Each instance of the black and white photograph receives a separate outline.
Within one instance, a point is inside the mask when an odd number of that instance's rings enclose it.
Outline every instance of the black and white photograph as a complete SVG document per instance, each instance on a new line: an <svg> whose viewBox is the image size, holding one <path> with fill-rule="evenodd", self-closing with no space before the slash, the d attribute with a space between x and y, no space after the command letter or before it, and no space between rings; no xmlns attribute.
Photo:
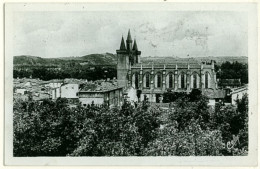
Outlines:
<svg viewBox="0 0 260 169"><path fill-rule="evenodd" d="M253 165L257 164L257 52L257 12L255 4L216 4L134 3L66 3L54 4L6 3L5 8L5 148L7 164L27 164L25 159L31 159L29 165L37 163L37 157L48 159L59 158L59 161L39 162L39 164L58 165L64 164L69 165L69 161L83 158L88 160L74 165L118 165L191 165ZM69 160L60 160L62 156ZM128 161L131 157L137 160ZM94 158L95 162L88 162Z"/></svg>

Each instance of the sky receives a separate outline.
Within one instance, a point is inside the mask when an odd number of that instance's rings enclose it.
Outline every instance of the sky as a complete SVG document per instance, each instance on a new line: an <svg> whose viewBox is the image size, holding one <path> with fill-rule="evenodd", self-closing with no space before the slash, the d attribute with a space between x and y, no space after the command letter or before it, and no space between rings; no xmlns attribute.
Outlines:
<svg viewBox="0 0 260 169"><path fill-rule="evenodd" d="M122 36L126 39L129 28L132 36L132 38L137 40L138 49L142 52L141 56L153 56L194 57L198 56L202 57L209 56L247 56L248 44L247 35L248 37L247 18L247 14L240 12L188 11L179 12L175 11L101 11L75 12L64 12L60 11L52 12L30 12L15 12L13 20L13 27L14 33L13 37L14 51L14 56L23 55L39 56L45 58L67 57L74 56L83 56L88 54L103 53L109 52L115 54L117 49L119 49Z"/></svg>

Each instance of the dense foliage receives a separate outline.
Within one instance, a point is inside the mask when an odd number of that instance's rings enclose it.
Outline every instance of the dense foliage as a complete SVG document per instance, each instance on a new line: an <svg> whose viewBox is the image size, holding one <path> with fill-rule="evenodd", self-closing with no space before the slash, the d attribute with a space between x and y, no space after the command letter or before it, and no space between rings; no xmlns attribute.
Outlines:
<svg viewBox="0 0 260 169"><path fill-rule="evenodd" d="M16 77L23 78L23 77L30 78L28 77L34 78L38 78L42 80L60 79L71 78L82 79L93 80L93 81L102 79L106 79L108 78L112 79L117 76L116 75L116 70L115 66L82 66L78 64L72 64L68 66L62 66L61 68L57 68L37 67L33 67L14 70L13 74L14 78L18 78Z"/></svg>
<svg viewBox="0 0 260 169"><path fill-rule="evenodd" d="M30 101L26 102L19 100L14 100L14 156L155 156L172 155L179 156L242 155L246 155L248 150L248 100L246 94L241 100L237 100L237 106L225 106L217 104L214 112L209 111L207 104L207 98L196 92L191 96L180 96L173 107L167 110L163 110L158 107L151 105L146 101L142 102L135 107L125 101L122 107L115 107L111 109L104 105L101 106L89 105L85 107L68 108L66 99L58 99L54 101L45 100L41 102Z"/></svg>
<svg viewBox="0 0 260 169"><path fill-rule="evenodd" d="M159 127L159 111L147 106L146 101L135 109L127 102L123 105L121 109L117 108L110 109L105 106L98 106L92 105L85 108L80 106L76 108L70 109L66 104L66 99L59 99L55 102L46 100L41 103L37 102L25 102L19 101L15 102L14 111L14 156L63 156L67 155L76 156L93 156L140 155L143 149L152 138L153 140L156 135L155 129Z"/></svg>
<svg viewBox="0 0 260 169"><path fill-rule="evenodd" d="M192 91L188 94L185 92L175 92L171 90L167 90L164 94L163 92L163 99L164 97L163 102L165 103L176 102L179 98L186 99L188 100L186 101L190 101L192 102L200 99L202 95L202 94L201 90L197 89L192 89Z"/></svg>
<svg viewBox="0 0 260 169"><path fill-rule="evenodd" d="M215 65L215 70L217 73L217 79L240 79L242 84L248 84L248 65L246 64L240 63L236 61L236 62L231 63L227 61L227 62L222 63L220 66Z"/></svg>

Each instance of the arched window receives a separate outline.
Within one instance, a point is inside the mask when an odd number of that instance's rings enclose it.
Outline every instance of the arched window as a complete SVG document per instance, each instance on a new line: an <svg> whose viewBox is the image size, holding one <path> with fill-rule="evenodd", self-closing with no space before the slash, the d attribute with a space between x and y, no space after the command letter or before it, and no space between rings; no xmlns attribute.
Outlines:
<svg viewBox="0 0 260 169"><path fill-rule="evenodd" d="M143 86L146 88L150 88L150 74L148 73L147 72L144 76L143 82Z"/></svg>
<svg viewBox="0 0 260 169"><path fill-rule="evenodd" d="M197 72L193 72L193 74L191 76L191 81L190 86L191 84L191 88L200 88L200 77L198 73Z"/></svg>
<svg viewBox="0 0 260 169"><path fill-rule="evenodd" d="M169 88L173 88L173 83L174 85L173 80L173 75L171 74L169 74Z"/></svg>
<svg viewBox="0 0 260 169"><path fill-rule="evenodd" d="M181 88L185 88L185 75L183 74L181 74Z"/></svg>
<svg viewBox="0 0 260 169"><path fill-rule="evenodd" d="M155 75L155 87L158 88L162 87L162 75L159 73Z"/></svg>
<svg viewBox="0 0 260 169"><path fill-rule="evenodd" d="M166 88L174 88L174 75L171 71L170 73L166 75Z"/></svg>
<svg viewBox="0 0 260 169"><path fill-rule="evenodd" d="M136 89L140 88L139 87L139 74L137 72L133 74L132 77L132 86Z"/></svg>
<svg viewBox="0 0 260 169"><path fill-rule="evenodd" d="M193 74L193 88L197 88L197 74Z"/></svg>
<svg viewBox="0 0 260 169"><path fill-rule="evenodd" d="M178 80L178 88L185 89L186 87L186 74L185 73L181 73L180 75L179 73Z"/></svg>
<svg viewBox="0 0 260 169"><path fill-rule="evenodd" d="M149 88L150 86L150 75L148 74L146 74L146 87Z"/></svg>
<svg viewBox="0 0 260 169"><path fill-rule="evenodd" d="M161 75L159 73L157 76L157 86L158 88L161 87Z"/></svg>
<svg viewBox="0 0 260 169"><path fill-rule="evenodd" d="M139 87L139 82L138 73L135 73L135 86L137 90Z"/></svg>
<svg viewBox="0 0 260 169"><path fill-rule="evenodd" d="M210 74L207 72L206 71L205 78L205 86L206 90L208 88L210 88Z"/></svg>

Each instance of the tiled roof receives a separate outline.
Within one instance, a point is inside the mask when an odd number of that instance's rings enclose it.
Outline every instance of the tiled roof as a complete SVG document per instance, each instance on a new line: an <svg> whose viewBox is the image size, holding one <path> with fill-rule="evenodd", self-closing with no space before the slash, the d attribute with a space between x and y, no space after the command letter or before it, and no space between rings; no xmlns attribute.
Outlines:
<svg viewBox="0 0 260 169"><path fill-rule="evenodd" d="M117 83L118 82L113 81L109 82L101 81L96 81L91 83L92 82L86 83L82 86L84 87L81 87L80 91L83 92L101 92L113 90L119 88L120 88Z"/></svg>
<svg viewBox="0 0 260 169"><path fill-rule="evenodd" d="M225 96L225 91L223 90L214 90L216 91L212 90L205 90L204 92L204 96L205 95L209 98L224 98Z"/></svg>
<svg viewBox="0 0 260 169"><path fill-rule="evenodd" d="M230 93L232 94L240 92L246 90L248 90L248 85L247 85L233 89L234 90Z"/></svg>
<svg viewBox="0 0 260 169"><path fill-rule="evenodd" d="M149 68L153 66L155 68L163 68L165 65L166 69L168 68L176 68L176 64L178 69L180 68L180 69L184 68L188 68L188 64L191 69L194 68L200 69L201 67L200 63L198 63L195 59L189 58L191 59L186 59L184 60L180 58L163 57L159 58L151 58L142 61L142 63L139 63L132 66L137 68L141 67L141 64L144 67L149 67Z"/></svg>
<svg viewBox="0 0 260 169"><path fill-rule="evenodd" d="M219 84L221 86L240 86L241 84L241 83L240 79L220 79Z"/></svg>

